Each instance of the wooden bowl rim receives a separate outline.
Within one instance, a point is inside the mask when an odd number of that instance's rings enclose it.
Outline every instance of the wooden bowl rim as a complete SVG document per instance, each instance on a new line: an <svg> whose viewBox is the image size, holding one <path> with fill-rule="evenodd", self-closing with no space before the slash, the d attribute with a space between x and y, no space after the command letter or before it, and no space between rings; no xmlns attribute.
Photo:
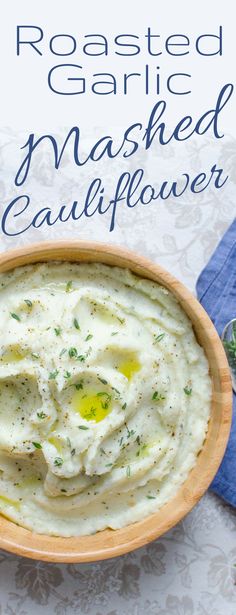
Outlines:
<svg viewBox="0 0 236 615"><path fill-rule="evenodd" d="M192 310L199 320L207 333L208 340L214 350L214 354L219 373L221 414L221 420L212 456L199 476L197 472L200 461L208 445L208 433L201 453L194 467L173 498L158 511L138 522L117 530L105 530L89 536L63 538L38 534L21 527L0 515L0 548L16 554L38 560L53 562L90 562L110 558L124 554L144 545L165 533L182 519L189 512L202 496L211 482L219 466L225 451L230 431L232 408L232 390L230 373L224 350L216 329L204 309L188 289L170 273L149 259L123 247L104 243L75 240L59 240L32 244L5 252L0 254L0 273L23 265L49 261L88 262L98 262L131 269L138 275L157 281L170 289L180 302L191 302Z"/></svg>

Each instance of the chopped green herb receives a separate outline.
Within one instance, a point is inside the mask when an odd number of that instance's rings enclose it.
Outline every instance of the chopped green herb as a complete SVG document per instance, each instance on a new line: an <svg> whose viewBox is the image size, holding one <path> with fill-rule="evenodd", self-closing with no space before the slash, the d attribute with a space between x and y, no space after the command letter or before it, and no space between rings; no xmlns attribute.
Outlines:
<svg viewBox="0 0 236 615"><path fill-rule="evenodd" d="M10 313L11 317L16 320L19 321L21 320L19 316L15 313Z"/></svg>
<svg viewBox="0 0 236 615"><path fill-rule="evenodd" d="M67 493L67 490L63 488L61 488L60 491L64 493Z"/></svg>
<svg viewBox="0 0 236 615"><path fill-rule="evenodd" d="M74 456L76 452L76 450L74 447L71 451L71 456Z"/></svg>
<svg viewBox="0 0 236 615"><path fill-rule="evenodd" d="M155 342L159 342L165 337L165 333L161 333L163 334L155 335L154 336L154 342L157 343Z"/></svg>
<svg viewBox="0 0 236 615"><path fill-rule="evenodd" d="M125 410L127 406L127 403L124 403L122 407L122 410Z"/></svg>
<svg viewBox="0 0 236 615"><path fill-rule="evenodd" d="M67 370L64 374L64 378L66 379L70 379L71 377L71 373L68 371Z"/></svg>
<svg viewBox="0 0 236 615"><path fill-rule="evenodd" d="M103 409L108 409L109 405L111 401L111 395L110 395L106 392L99 392L98 391L97 396L101 397L105 397L106 398L104 402L102 400L101 405Z"/></svg>
<svg viewBox="0 0 236 615"><path fill-rule="evenodd" d="M60 326L55 328L54 327L54 331L56 336L60 336L62 331L61 327Z"/></svg>
<svg viewBox="0 0 236 615"><path fill-rule="evenodd" d="M131 475L131 469L129 465L128 465L126 469L126 473L127 477L130 477Z"/></svg>
<svg viewBox="0 0 236 615"><path fill-rule="evenodd" d="M31 300L27 299L24 300L24 301L29 308L32 308L33 306L33 304Z"/></svg>
<svg viewBox="0 0 236 615"><path fill-rule="evenodd" d="M33 358L37 359L41 358L40 357L39 353L36 353L32 352L31 355Z"/></svg>
<svg viewBox="0 0 236 615"><path fill-rule="evenodd" d="M74 327L78 330L80 330L80 326L78 321L75 317L74 319L73 322Z"/></svg>
<svg viewBox="0 0 236 615"><path fill-rule="evenodd" d="M91 420L92 418L96 416L96 408L92 406L91 405L90 412L86 413L84 416L87 420Z"/></svg>
<svg viewBox="0 0 236 615"><path fill-rule="evenodd" d="M79 382L75 384L75 388L78 390L83 389L83 380L79 381Z"/></svg>
<svg viewBox="0 0 236 615"><path fill-rule="evenodd" d="M77 358L78 361L83 362L85 361L86 357L85 355L78 355Z"/></svg>
<svg viewBox="0 0 236 615"><path fill-rule="evenodd" d="M54 460L54 465L59 467L62 466L63 462L63 459L60 457L56 457Z"/></svg>
<svg viewBox="0 0 236 615"><path fill-rule="evenodd" d="M42 411L38 412L37 413L38 418L43 419L47 417L47 414L46 414Z"/></svg>
<svg viewBox="0 0 236 615"><path fill-rule="evenodd" d="M136 439L137 444L140 445L141 443L139 434Z"/></svg>
<svg viewBox="0 0 236 615"><path fill-rule="evenodd" d="M49 373L49 380L55 380L57 376L59 373L59 372L57 369Z"/></svg>
<svg viewBox="0 0 236 615"><path fill-rule="evenodd" d="M88 341L93 338L93 335L92 334L88 334L85 340L86 341Z"/></svg>
<svg viewBox="0 0 236 615"><path fill-rule="evenodd" d="M146 495L147 499L156 499L156 496L147 495L147 497Z"/></svg>
<svg viewBox="0 0 236 615"><path fill-rule="evenodd" d="M102 409L107 410L109 406L109 400L108 400L104 402L101 402L101 405Z"/></svg>
<svg viewBox="0 0 236 615"><path fill-rule="evenodd" d="M106 455L106 450L105 452L104 448L101 447L100 450L102 454Z"/></svg>
<svg viewBox="0 0 236 615"><path fill-rule="evenodd" d="M104 467L109 467L113 466L113 463L109 463L104 465L106 466Z"/></svg>
<svg viewBox="0 0 236 615"><path fill-rule="evenodd" d="M42 445L38 442L32 442L32 443L36 449L42 449Z"/></svg>
<svg viewBox="0 0 236 615"><path fill-rule="evenodd" d="M108 383L106 380L99 377L98 378L98 379L102 384L107 385Z"/></svg>
<svg viewBox="0 0 236 615"><path fill-rule="evenodd" d="M127 427L128 431L127 438L128 436L128 438L132 436L136 433L135 430L131 429L130 431Z"/></svg>
<svg viewBox="0 0 236 615"><path fill-rule="evenodd" d="M125 322L125 318L121 318L117 316L118 321L122 324L126 323Z"/></svg>
<svg viewBox="0 0 236 615"><path fill-rule="evenodd" d="M71 347L70 349L69 347L68 353L70 358L77 358L78 354L78 352L76 348L75 347Z"/></svg>
<svg viewBox="0 0 236 615"><path fill-rule="evenodd" d="M186 386L185 388L184 386L184 390L183 388L185 394L188 396L190 396L192 392L192 388L188 386Z"/></svg>
<svg viewBox="0 0 236 615"><path fill-rule="evenodd" d="M225 349L227 352L227 356L229 363L230 367L235 368L236 356L236 322L232 322L232 339L228 340L223 340L223 344Z"/></svg>
<svg viewBox="0 0 236 615"><path fill-rule="evenodd" d="M152 397L152 400L156 401L160 401L165 399L165 396L164 396L157 391L155 391Z"/></svg>
<svg viewBox="0 0 236 615"><path fill-rule="evenodd" d="M120 395L120 391L114 387L111 388L116 392L119 397Z"/></svg>
<svg viewBox="0 0 236 615"><path fill-rule="evenodd" d="M68 351L67 350L66 348L63 348L60 353L59 356L60 359L63 355L64 354Z"/></svg>
<svg viewBox="0 0 236 615"><path fill-rule="evenodd" d="M90 428L84 425L79 425L78 428L82 430L87 430Z"/></svg>
<svg viewBox="0 0 236 615"><path fill-rule="evenodd" d="M72 281L68 281L66 285L66 292L69 293L72 289Z"/></svg>
<svg viewBox="0 0 236 615"><path fill-rule="evenodd" d="M125 422L125 426L127 430L127 438L131 437L130 436L135 434L135 432L132 428L131 431L126 423Z"/></svg>
<svg viewBox="0 0 236 615"><path fill-rule="evenodd" d="M111 336L114 336L118 334L118 331L111 333Z"/></svg>

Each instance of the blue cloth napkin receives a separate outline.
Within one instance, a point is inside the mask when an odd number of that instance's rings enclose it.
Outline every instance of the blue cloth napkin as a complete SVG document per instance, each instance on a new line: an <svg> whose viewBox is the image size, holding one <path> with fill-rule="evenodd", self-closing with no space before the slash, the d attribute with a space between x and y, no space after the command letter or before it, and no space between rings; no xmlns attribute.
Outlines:
<svg viewBox="0 0 236 615"><path fill-rule="evenodd" d="M196 286L198 299L208 313L220 336L224 327L232 318L236 317L236 219L235 219L213 254L208 264L200 275ZM233 398L233 419L230 437L224 458L210 488L227 502L236 507L236 396L234 393Z"/></svg>

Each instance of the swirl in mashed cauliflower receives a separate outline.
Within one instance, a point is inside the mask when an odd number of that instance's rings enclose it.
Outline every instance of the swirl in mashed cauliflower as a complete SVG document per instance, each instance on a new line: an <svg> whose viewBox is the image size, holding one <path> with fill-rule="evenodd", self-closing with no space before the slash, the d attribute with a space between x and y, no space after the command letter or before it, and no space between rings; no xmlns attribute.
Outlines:
<svg viewBox="0 0 236 615"><path fill-rule="evenodd" d="M173 497L195 463L204 441L210 412L211 386L206 358L194 335L190 321L172 294L158 284L139 278L127 270L98 264L53 263L19 267L0 276L0 513L20 525L40 533L67 536L90 534L108 527L116 529L139 520L154 512Z"/></svg>

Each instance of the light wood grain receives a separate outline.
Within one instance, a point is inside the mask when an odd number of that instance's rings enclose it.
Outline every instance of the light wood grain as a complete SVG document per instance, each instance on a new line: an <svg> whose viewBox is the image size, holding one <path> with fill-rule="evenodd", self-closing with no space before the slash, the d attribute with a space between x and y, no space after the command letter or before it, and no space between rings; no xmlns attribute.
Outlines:
<svg viewBox="0 0 236 615"><path fill-rule="evenodd" d="M35 244L0 255L0 272L7 271L24 264L54 260L85 262L100 262L121 267L127 267L137 274L162 284L172 291L192 321L197 339L204 349L209 362L213 391L209 427L203 449L199 455L195 466L175 497L158 511L141 521L116 531L106 530L91 536L67 538L52 537L31 532L22 528L0 516L0 548L35 559L58 562L86 562L104 559L120 555L137 548L162 535L186 515L197 502L209 486L221 462L227 443L231 422L232 393L230 376L227 362L223 347L214 326L205 311L189 291L169 273L149 260L123 248L102 244L74 241L60 241Z"/></svg>

